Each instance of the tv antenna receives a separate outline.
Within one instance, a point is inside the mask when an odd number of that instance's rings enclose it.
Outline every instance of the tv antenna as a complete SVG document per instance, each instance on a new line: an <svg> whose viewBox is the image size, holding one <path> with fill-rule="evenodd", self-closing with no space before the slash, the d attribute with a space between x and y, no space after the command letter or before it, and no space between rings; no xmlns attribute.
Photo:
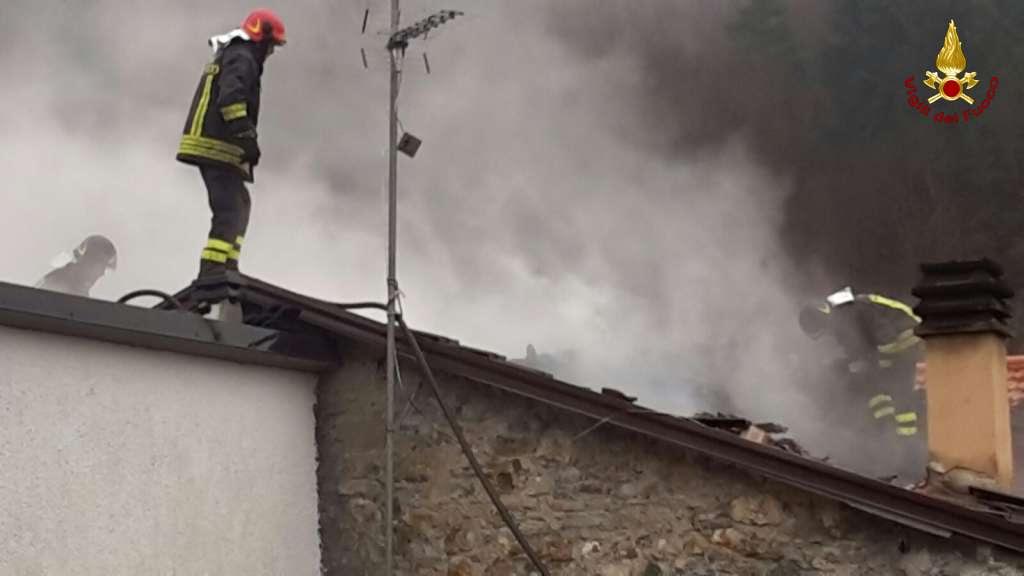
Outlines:
<svg viewBox="0 0 1024 576"><path fill-rule="evenodd" d="M387 336L386 369L386 477L385 512L386 534L386 576L394 575L394 494L394 408L396 369L396 344L395 340L396 306L399 292L396 274L397 231L397 153L400 151L413 158L422 143L419 139L404 131L400 141L398 137L397 99L401 74L400 64L411 42L419 38L426 38L430 31L465 13L453 10L441 10L404 28L399 28L400 16L399 0L390 0L390 29L386 45L389 54L390 76L389 99L388 196ZM369 16L369 8L365 8L361 33L365 34ZM369 68L365 49L360 48L364 68ZM423 60L426 71L430 73L429 59L424 51Z"/></svg>

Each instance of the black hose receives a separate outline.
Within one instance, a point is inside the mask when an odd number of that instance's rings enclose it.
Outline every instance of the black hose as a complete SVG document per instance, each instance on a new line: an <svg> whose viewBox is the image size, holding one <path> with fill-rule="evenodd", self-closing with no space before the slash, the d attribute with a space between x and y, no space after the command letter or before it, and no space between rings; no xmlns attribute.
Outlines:
<svg viewBox="0 0 1024 576"><path fill-rule="evenodd" d="M441 396L436 381L423 353L418 344L412 332L408 327L400 314L397 319L412 347L420 367L427 379L443 414L453 431L459 443L464 454L478 479L503 520L536 569L544 576L550 575L518 527L514 519L502 502L484 473L465 437L460 426L453 418Z"/></svg>
<svg viewBox="0 0 1024 576"><path fill-rule="evenodd" d="M142 289L127 293L116 301L120 304L125 304L134 299L140 297L149 296L161 298L165 302L171 303L180 311L188 312L181 302L172 296L164 292L153 289Z"/></svg>
<svg viewBox="0 0 1024 576"><path fill-rule="evenodd" d="M160 298L164 301L172 303L176 309L182 312L189 313L191 312L178 300L174 297L164 292L153 289L141 289L127 293L116 301L120 304L126 304L133 299L141 297L150 296ZM200 317L209 328L213 337L216 342L221 342L222 338L221 333L211 320L201 316Z"/></svg>

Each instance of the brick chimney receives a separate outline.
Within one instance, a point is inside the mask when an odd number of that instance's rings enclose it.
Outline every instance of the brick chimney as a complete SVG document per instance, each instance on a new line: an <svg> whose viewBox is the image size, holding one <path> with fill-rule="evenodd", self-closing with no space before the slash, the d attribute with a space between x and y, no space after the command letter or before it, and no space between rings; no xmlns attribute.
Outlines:
<svg viewBox="0 0 1024 576"><path fill-rule="evenodd" d="M926 348L928 445L932 472L975 475L1009 489L1013 482L1013 464L1007 381L1007 357L1005 340L1012 335L1007 323L1011 312L1006 300L1013 296L1013 290L1004 283L1002 267L988 259L922 264L923 278L912 294L921 299L914 312L923 319L915 333L925 340Z"/></svg>

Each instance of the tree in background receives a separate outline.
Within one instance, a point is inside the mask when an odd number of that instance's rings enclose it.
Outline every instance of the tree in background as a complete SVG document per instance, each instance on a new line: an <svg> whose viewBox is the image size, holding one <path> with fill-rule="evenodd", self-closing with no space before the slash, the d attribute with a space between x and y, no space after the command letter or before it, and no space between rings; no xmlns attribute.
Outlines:
<svg viewBox="0 0 1024 576"><path fill-rule="evenodd" d="M779 110L796 124L810 128L789 152L794 157L777 159L775 165L784 170L787 163L797 170L796 186L787 200L785 238L792 255L824 262L834 276L861 287L907 296L916 278L916 265L921 261L986 255L1003 263L1014 286L1024 286L1024 242L1021 158L1024 153L1024 127L1015 119L1024 102L1018 79L1024 77L1024 50L1014 33L1024 22L1024 5L1010 2L966 3L948 1L891 3L881 0L836 0L827 14L827 39L819 45L794 46L801 20L797 1L753 0L738 11L730 29L735 46L751 49L749 56L781 80L777 84L797 91L808 85L825 92L828 104L812 125L801 122L799 109ZM929 90L922 83L924 70L932 69L950 18L956 21L970 71L977 71L980 83L971 93L978 107L994 74L1002 79L995 100L982 116L956 125L941 125L916 113L908 106L902 81L912 75L921 95ZM778 140L776 133L755 133L756 144L763 149L772 149ZM968 105L941 101L932 106L933 111L962 112ZM1017 326L1024 326L1023 312Z"/></svg>

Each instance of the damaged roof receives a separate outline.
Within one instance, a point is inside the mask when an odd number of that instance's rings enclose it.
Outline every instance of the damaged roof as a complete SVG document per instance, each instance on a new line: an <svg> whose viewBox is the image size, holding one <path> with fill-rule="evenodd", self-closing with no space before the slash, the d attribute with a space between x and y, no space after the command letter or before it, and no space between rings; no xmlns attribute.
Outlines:
<svg viewBox="0 0 1024 576"><path fill-rule="evenodd" d="M335 344L360 343L384 349L386 337L386 324L355 314L342 305L311 298L238 274L230 273L223 277L193 284L153 310L0 283L0 324L186 353L314 371L326 370L336 361ZM952 502L884 483L781 448L746 440L720 424L661 413L636 404L633 399L611 391L599 392L558 380L551 375L512 362L498 354L465 346L450 338L418 331L414 332L432 367L466 379L594 419L597 423L624 429L692 451L887 519L941 537L962 536L1024 553L1024 500L999 493L976 494L976 507ZM199 311L227 298L242 302L246 324L214 322L195 314L184 314L174 308ZM411 349L400 340L398 351L403 358L413 359Z"/></svg>
<svg viewBox="0 0 1024 576"><path fill-rule="evenodd" d="M866 512L941 537L962 536L1024 552L1024 501L1011 496L987 494L977 499L978 507L971 507L902 488L812 459L793 451L746 440L728 429L690 418L677 417L636 405L633 399L609 390L599 392L562 381L546 373L512 362L499 354L469 347L449 338L424 332L414 331L426 357L433 368L593 419L606 425L613 426L694 451L787 484L843 503ZM195 283L175 296L186 308L197 309L229 297L242 303L247 322L256 321L283 330L313 330L337 339L383 348L386 342L386 325L354 313L345 305L310 298L240 274L230 273L221 279ZM414 360L411 348L399 340L397 353L406 359Z"/></svg>

